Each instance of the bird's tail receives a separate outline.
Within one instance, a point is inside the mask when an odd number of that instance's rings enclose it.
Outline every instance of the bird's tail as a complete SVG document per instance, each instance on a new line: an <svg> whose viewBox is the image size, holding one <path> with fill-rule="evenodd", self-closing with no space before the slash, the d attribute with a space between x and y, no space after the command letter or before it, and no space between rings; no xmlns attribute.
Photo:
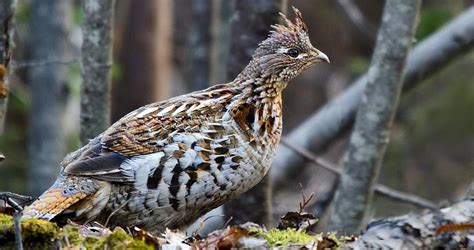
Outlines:
<svg viewBox="0 0 474 250"><path fill-rule="evenodd" d="M88 196L88 194L81 192L76 192L72 194L65 194L64 189L62 188L58 188L53 186L45 192L36 200L29 206L25 207L23 211L23 218L36 218L50 220L70 207Z"/></svg>

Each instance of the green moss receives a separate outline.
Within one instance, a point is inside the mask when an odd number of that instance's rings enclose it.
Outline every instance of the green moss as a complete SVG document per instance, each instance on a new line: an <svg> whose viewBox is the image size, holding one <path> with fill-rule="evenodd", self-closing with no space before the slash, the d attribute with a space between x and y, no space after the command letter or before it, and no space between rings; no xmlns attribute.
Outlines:
<svg viewBox="0 0 474 250"><path fill-rule="evenodd" d="M336 232L328 232L330 233L325 233L325 237L335 242L336 245L335 249L339 249L340 248L346 244L346 238L344 236L338 237Z"/></svg>
<svg viewBox="0 0 474 250"><path fill-rule="evenodd" d="M56 238L58 240L60 240L63 246L76 246L81 245L85 241L84 237L80 235L80 231L78 227L70 226L71 225L66 225L60 230Z"/></svg>
<svg viewBox="0 0 474 250"><path fill-rule="evenodd" d="M97 249L101 249L101 248L103 245L103 241L101 238L97 237L86 237L82 243L86 249L91 249L89 250Z"/></svg>
<svg viewBox="0 0 474 250"><path fill-rule="evenodd" d="M144 241L134 239L122 229L115 229L114 232L107 237L105 243L110 249L153 249L155 248L147 245L146 245Z"/></svg>
<svg viewBox="0 0 474 250"><path fill-rule="evenodd" d="M51 242L55 239L59 231L59 227L54 223L48 221L36 219L28 219L22 221L22 235L23 243L26 248L47 248L51 246ZM2 242L2 247L8 248L12 248L15 242L15 238L13 218L8 215L0 214L0 242Z"/></svg>
<svg viewBox="0 0 474 250"><path fill-rule="evenodd" d="M51 239L55 239L59 231L59 227L54 223L45 220L35 219L28 219L23 221L22 222L22 232L23 238L27 241L43 241L47 242L51 240Z"/></svg>
<svg viewBox="0 0 474 250"><path fill-rule="evenodd" d="M305 232L299 231L293 228L289 228L284 230L272 229L266 232L260 229L249 229L249 233L257 237L262 237L266 240L269 245L273 247L278 246L286 246L292 244L306 244L315 238Z"/></svg>
<svg viewBox="0 0 474 250"><path fill-rule="evenodd" d="M110 249L155 249L154 246L148 245L142 240L137 240L128 234L122 229L117 229L106 237L96 237L92 236L84 238L81 243L85 248L93 250Z"/></svg>
<svg viewBox="0 0 474 250"><path fill-rule="evenodd" d="M54 223L45 220L33 219L22 220L22 235L25 248L32 249L49 249L52 245L54 241L59 241L63 247L75 247L90 249L154 249L154 246L148 245L143 240L136 240L122 229L116 229L111 233L103 237L95 236L85 236L81 235L80 228L69 225L60 228ZM8 215L0 214L0 249L6 248L7 249L14 248L15 239L13 218Z"/></svg>

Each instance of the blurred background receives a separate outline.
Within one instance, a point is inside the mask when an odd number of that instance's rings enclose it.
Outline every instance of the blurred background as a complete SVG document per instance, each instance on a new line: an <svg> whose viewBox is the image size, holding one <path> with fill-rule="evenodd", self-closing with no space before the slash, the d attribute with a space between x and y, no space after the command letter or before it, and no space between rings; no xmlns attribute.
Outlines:
<svg viewBox="0 0 474 250"><path fill-rule="evenodd" d="M81 70L80 66L81 44L82 2L78 0L44 1L18 0L14 38L15 46L13 57L9 101L4 134L0 136L0 151L7 159L0 163L0 190L33 195L37 195L52 184L59 169L59 163L65 154L79 148ZM112 100L112 122L139 106L220 83L231 81L240 68L226 68L228 58L240 56L229 49L235 2L214 0L199 1L177 0L117 0L113 35ZM474 177L474 51L462 56L403 96L391 132L391 141L388 147L378 182L399 190L417 194L438 204L460 199ZM346 89L357 77L366 72L369 65L383 8L383 1L356 0L352 1L308 0L289 0L286 5L300 8L307 24L313 44L329 56L331 64L321 64L308 70L292 82L284 92L284 134L289 133L320 107ZM289 210L297 210L301 197L301 185L307 194L314 192L316 201L330 192L336 180L335 175L309 163L302 172L274 188L272 214L276 219ZM425 0L423 4L414 45L423 40L461 12L474 4L472 0L453 1ZM375 217L394 215L416 210L413 206L376 196L372 212ZM334 163L340 163L347 144L347 134L316 154ZM362 15L362 19L353 16L355 11Z"/></svg>

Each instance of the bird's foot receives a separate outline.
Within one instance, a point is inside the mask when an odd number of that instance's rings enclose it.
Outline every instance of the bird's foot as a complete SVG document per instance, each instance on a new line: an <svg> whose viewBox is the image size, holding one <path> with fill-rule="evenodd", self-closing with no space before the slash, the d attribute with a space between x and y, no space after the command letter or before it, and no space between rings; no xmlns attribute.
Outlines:
<svg viewBox="0 0 474 250"><path fill-rule="evenodd" d="M0 192L0 200L3 200L5 203L7 205L14 209L17 213L23 211L23 207L36 199L35 197L27 196L22 195L10 192Z"/></svg>

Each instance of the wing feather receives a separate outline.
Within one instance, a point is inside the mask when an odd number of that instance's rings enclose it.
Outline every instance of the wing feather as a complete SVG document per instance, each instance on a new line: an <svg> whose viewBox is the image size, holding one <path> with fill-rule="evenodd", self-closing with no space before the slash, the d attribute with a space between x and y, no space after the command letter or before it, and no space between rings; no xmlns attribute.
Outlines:
<svg viewBox="0 0 474 250"><path fill-rule="evenodd" d="M88 176L103 180L114 182L135 182L136 171L143 171L142 167L146 164L151 176L159 165L160 157L164 156L168 144L172 142L172 137L176 132L193 133L199 131L203 126L202 122L216 122L208 119L212 117L217 118L222 110L235 93L230 91L222 84L203 91L197 92L141 107L125 116L100 135L91 141L87 145L73 153L63 163L63 171L68 174ZM195 116L188 111L190 106L199 106L201 112L194 112ZM151 155L146 160L141 156Z"/></svg>

